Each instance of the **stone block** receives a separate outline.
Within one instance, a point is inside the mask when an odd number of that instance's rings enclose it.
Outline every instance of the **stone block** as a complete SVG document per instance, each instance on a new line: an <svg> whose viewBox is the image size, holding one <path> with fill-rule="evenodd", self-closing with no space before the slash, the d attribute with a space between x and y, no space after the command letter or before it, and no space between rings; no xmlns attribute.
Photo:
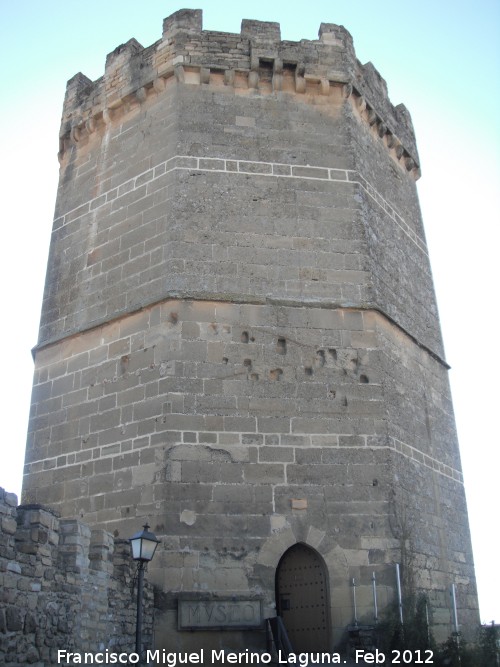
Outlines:
<svg viewBox="0 0 500 667"><path fill-rule="evenodd" d="M294 462L295 458L294 450L291 448L278 446L278 447L267 446L259 448L259 462Z"/></svg>
<svg viewBox="0 0 500 667"><path fill-rule="evenodd" d="M254 433L256 430L256 419L253 417L224 417L224 428L226 431Z"/></svg>
<svg viewBox="0 0 500 667"><path fill-rule="evenodd" d="M263 417L259 417L257 421L257 430L261 433L290 433L290 419L286 418Z"/></svg>
<svg viewBox="0 0 500 667"><path fill-rule="evenodd" d="M1 516L1 528L2 532L8 535L15 535L17 528L17 522L14 517L6 516Z"/></svg>
<svg viewBox="0 0 500 667"><path fill-rule="evenodd" d="M284 482L284 467L282 464L274 463L250 464L252 463L242 465L244 478L246 483L263 484L279 484Z"/></svg>
<svg viewBox="0 0 500 667"><path fill-rule="evenodd" d="M12 607L8 607L5 611L6 623L7 630L11 632L17 632L22 631L24 624L24 617L25 615L22 610L17 608Z"/></svg>

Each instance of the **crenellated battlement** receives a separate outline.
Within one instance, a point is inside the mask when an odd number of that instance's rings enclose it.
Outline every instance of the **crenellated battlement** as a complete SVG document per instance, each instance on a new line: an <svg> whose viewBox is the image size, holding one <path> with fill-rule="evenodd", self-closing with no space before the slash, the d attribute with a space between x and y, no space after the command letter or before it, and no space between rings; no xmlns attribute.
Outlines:
<svg viewBox="0 0 500 667"><path fill-rule="evenodd" d="M212 86L240 95L292 95L301 102L327 106L350 104L356 117L370 127L373 135L386 145L395 161L416 178L420 175L418 154L411 119L404 105L393 106L389 99L385 81L371 63L362 65L356 58L351 35L343 26L327 23L321 23L317 40L282 41L279 23L243 19L240 34L202 30L202 10L181 9L164 20L162 38L146 49L133 38L107 55L104 76L93 82L80 72L68 81L60 134L60 155L61 159L68 146L106 128L110 123L119 122L121 117L165 92L171 85L180 84Z"/></svg>

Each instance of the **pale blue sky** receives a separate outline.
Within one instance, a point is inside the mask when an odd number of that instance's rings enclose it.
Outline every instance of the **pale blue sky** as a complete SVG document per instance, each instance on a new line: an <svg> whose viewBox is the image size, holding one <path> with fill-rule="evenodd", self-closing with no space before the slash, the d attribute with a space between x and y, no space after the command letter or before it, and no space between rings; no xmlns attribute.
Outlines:
<svg viewBox="0 0 500 667"><path fill-rule="evenodd" d="M90 0L0 1L0 79L2 86L0 112L1 177L4 237L3 260L0 267L4 298L1 337L4 379L2 406L3 435L0 486L19 493L32 372L30 348L35 344L58 174L58 131L66 81L80 70L93 80L103 74L106 54L133 36L146 47L161 37L163 18L183 7L204 9L204 28L239 33L241 18L279 21L283 40L315 39L321 22L341 23L351 32L359 60L371 60L386 80L393 104L403 102L411 112L416 131L423 175L418 185L439 304L460 439L483 621L500 620L500 574L498 569L500 456L500 439L497 426L498 299L500 155L500 87L500 0L422 0L415 2L388 0L312 1L308 3L279 0L244 4L203 0L194 4L152 0Z"/></svg>

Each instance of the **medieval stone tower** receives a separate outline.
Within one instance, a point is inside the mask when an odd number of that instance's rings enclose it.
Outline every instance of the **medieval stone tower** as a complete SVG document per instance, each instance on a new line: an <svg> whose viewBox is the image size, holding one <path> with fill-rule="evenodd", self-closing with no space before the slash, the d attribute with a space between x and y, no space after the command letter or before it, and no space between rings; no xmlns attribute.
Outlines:
<svg viewBox="0 0 500 667"><path fill-rule="evenodd" d="M478 616L463 481L429 260L416 191L419 161L409 112L389 102L385 81L372 65L357 62L350 34L340 25L321 24L318 40L281 41L279 24L244 20L239 34L203 31L201 10L181 10L164 21L162 39L145 49L134 38L108 55L104 75L94 83L80 73L68 82L60 136L60 178L35 367L23 502L49 505L65 517L79 517L122 538L131 536L147 520L163 542L147 576L157 585L156 645L174 650L202 647L265 647L262 619L281 612L297 650L335 648L353 619L353 579L356 586L358 621L373 622L372 578L375 573L380 612L396 597L395 563L401 563L405 592L424 590L429 594L435 635L447 636L452 631L448 586L456 583L461 628L474 627Z"/></svg>

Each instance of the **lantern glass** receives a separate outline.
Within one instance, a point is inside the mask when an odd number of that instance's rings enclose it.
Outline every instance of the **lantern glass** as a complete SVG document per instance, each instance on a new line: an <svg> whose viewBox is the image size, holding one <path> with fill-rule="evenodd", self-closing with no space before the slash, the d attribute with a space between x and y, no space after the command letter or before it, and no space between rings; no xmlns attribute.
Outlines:
<svg viewBox="0 0 500 667"><path fill-rule="evenodd" d="M149 525L145 524L142 531L135 534L130 540L132 555L132 559L145 562L151 561L153 557L159 541L153 533L149 531Z"/></svg>

